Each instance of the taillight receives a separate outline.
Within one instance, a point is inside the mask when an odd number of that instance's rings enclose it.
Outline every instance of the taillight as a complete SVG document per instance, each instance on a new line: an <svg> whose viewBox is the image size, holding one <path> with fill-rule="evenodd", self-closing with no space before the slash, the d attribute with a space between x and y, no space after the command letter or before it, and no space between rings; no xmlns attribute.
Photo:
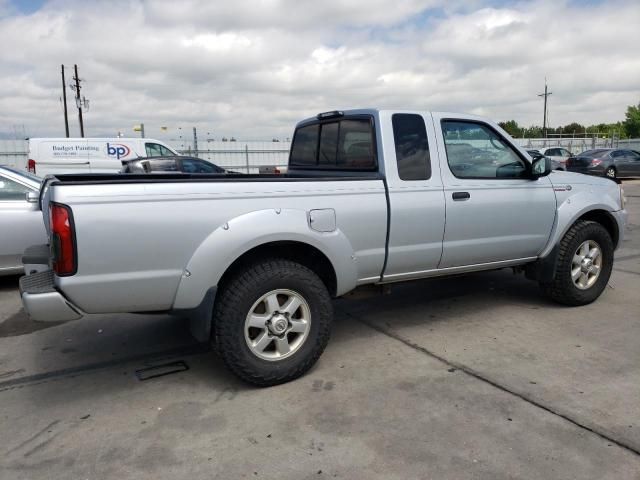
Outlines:
<svg viewBox="0 0 640 480"><path fill-rule="evenodd" d="M602 162L602 160L598 159L592 159L591 164L591 166L597 166L601 164Z"/></svg>
<svg viewBox="0 0 640 480"><path fill-rule="evenodd" d="M53 270L59 276L66 276L75 275L77 268L76 250L73 217L71 210L68 206L55 203L50 203L50 212L51 242L53 253Z"/></svg>
<svg viewBox="0 0 640 480"><path fill-rule="evenodd" d="M29 159L28 162L28 171L33 174L36 174L36 164L35 160L31 159Z"/></svg>

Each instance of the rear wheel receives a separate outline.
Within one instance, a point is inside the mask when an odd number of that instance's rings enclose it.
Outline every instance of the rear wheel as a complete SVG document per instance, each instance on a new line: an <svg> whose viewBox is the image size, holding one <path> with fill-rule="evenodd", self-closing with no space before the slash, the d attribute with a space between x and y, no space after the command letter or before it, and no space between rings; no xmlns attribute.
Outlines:
<svg viewBox="0 0 640 480"><path fill-rule="evenodd" d="M303 265L285 259L271 259L251 265L228 281L220 293L214 311L214 331L216 347L226 364L235 374L244 380L259 386L277 385L299 377L311 368L323 351L329 339L332 317L332 304L327 288L315 273Z"/></svg>
<svg viewBox="0 0 640 480"><path fill-rule="evenodd" d="M605 176L609 177L610 178L616 178L617 173L615 168L613 167L608 167L605 172Z"/></svg>
<svg viewBox="0 0 640 480"><path fill-rule="evenodd" d="M560 244L558 254L556 274L553 280L547 283L541 283L542 290L554 300L560 303L573 306L584 305L592 302L598 298L606 286L612 272L614 247L611 237L606 229L597 222L581 220L575 223L565 235Z"/></svg>

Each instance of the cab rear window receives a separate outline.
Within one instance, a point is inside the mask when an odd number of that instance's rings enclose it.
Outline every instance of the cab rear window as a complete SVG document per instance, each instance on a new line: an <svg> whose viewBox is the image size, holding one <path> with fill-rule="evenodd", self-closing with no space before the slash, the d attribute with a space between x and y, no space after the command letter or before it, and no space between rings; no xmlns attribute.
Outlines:
<svg viewBox="0 0 640 480"><path fill-rule="evenodd" d="M290 158L290 165L296 167L327 169L356 170L372 170L376 168L373 126L370 118L346 118L338 120L312 124L301 127L295 132Z"/></svg>

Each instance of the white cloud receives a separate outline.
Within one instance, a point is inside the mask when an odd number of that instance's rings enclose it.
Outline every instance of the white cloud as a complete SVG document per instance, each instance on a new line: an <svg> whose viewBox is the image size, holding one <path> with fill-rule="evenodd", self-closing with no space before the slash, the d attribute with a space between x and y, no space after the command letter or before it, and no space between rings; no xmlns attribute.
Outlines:
<svg viewBox="0 0 640 480"><path fill-rule="evenodd" d="M63 132L59 66L79 64L85 94L92 102L84 120L89 135L116 133L143 121L149 134L161 136L159 126L188 128L194 125L219 137L264 138L289 136L297 119L334 108L373 106L475 112L501 120L514 118L521 124L541 123L542 101L537 97L547 76L553 94L550 100L551 124L607 122L622 119L626 105L640 101L640 57L636 54L640 39L640 7L635 0L583 5L568 2L544 0L493 6L484 2L395 1L371 0L358 2L277 0L221 2L201 1L82 2L77 0L54 0L32 14L22 15L5 0L0 1L0 133L13 131L13 125L25 125L31 135L57 135ZM69 100L71 118L75 122L73 99Z"/></svg>

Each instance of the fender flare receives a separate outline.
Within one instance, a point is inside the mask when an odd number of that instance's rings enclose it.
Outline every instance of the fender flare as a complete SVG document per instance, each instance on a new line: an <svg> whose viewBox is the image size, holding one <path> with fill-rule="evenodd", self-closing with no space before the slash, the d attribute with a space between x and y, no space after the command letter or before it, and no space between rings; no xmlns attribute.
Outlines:
<svg viewBox="0 0 640 480"><path fill-rule="evenodd" d="M612 223L617 230L618 224L609 212L609 206L602 204L595 204L579 208L567 208L561 213L559 208L556 218L556 222L548 244L540 255L538 261L532 264L527 265L525 269L525 273L528 279L546 282L552 281L555 276L557 265L557 259L560 242L570 228L581 218L591 212L603 212L610 217ZM562 228L557 227L562 221ZM566 206L571 207L565 203L561 207Z"/></svg>
<svg viewBox="0 0 640 480"><path fill-rule="evenodd" d="M602 198L588 191L582 191L566 199L557 209L555 222L547 244L544 249L540 252L539 257L544 258L548 256L561 240L572 225L581 217L591 212L600 211L604 212L610 217L617 230L619 226L610 212L615 211L617 207L615 203L611 204L603 203ZM618 230L618 237L620 238L620 233Z"/></svg>
<svg viewBox="0 0 640 480"><path fill-rule="evenodd" d="M355 288L357 281L357 268L355 252L348 239L340 229L329 232L318 232L310 228L306 211L295 209L265 209L244 214L227 221L209 234L197 248L185 267L176 294L173 305L173 309L189 309L197 307L211 288L216 287L222 276L233 263L244 254L256 247L269 243L283 241L298 242L312 246L324 254L331 264L336 274L337 286L337 295L341 295Z"/></svg>

